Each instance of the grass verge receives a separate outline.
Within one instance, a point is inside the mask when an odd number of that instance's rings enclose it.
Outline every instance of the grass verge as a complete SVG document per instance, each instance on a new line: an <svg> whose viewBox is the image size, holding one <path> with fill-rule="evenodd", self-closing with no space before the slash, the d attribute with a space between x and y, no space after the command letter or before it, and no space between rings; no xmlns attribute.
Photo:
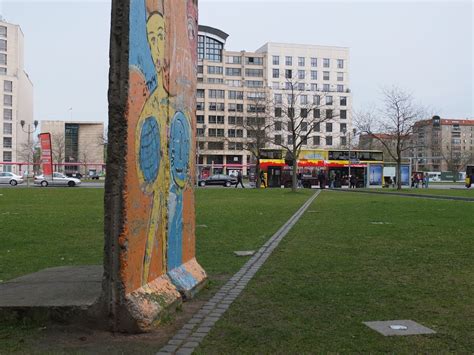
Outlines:
<svg viewBox="0 0 474 355"><path fill-rule="evenodd" d="M474 206L469 202L411 199L393 196L323 192L276 250L245 290L203 342L197 353L202 354L253 353L313 353L340 352L375 353L382 352L408 353L471 352L474 341L474 300L471 293L474 288L474 242L472 238ZM363 325L362 321L411 319L435 330L438 334L427 336L384 337Z"/></svg>

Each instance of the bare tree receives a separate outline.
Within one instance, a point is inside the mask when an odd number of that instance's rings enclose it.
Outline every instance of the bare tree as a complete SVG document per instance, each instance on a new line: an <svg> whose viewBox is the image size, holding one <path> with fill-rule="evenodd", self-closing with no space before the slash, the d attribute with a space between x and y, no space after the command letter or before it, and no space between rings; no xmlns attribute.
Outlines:
<svg viewBox="0 0 474 355"><path fill-rule="evenodd" d="M262 149L266 147L272 140L271 133L273 129L274 123L270 114L272 106L272 101L269 95L269 90L261 88L247 93L247 100L248 104L247 111L247 117L241 117L242 121L237 125L243 128L248 133L243 143L243 149L249 152L256 162L255 166L256 172L256 188L259 188L261 184L260 173L260 160L262 157Z"/></svg>
<svg viewBox="0 0 474 355"><path fill-rule="evenodd" d="M274 144L280 146L286 150L286 160L292 161L292 191L296 191L297 187L297 161L303 146L306 145L310 136L322 122L329 121L338 117L334 114L332 98L326 92L315 95L311 98L305 90L305 84L294 79L287 78L286 83L286 101L280 96L275 103L275 120L281 119L287 126L289 134L287 140L282 139L273 141ZM324 101L324 107L320 102ZM325 110L321 109L323 106Z"/></svg>
<svg viewBox="0 0 474 355"><path fill-rule="evenodd" d="M56 169L58 169L58 166L64 162L65 156L65 148L66 144L64 135L58 134L60 135L52 135L52 148L53 164L54 162L57 164Z"/></svg>
<svg viewBox="0 0 474 355"><path fill-rule="evenodd" d="M469 151L462 151L460 146L452 143L454 142L450 139L444 139L442 142L441 149L438 151L441 158L446 164L448 169L453 175L453 181L456 182L458 178L460 172L464 170L467 164L473 161L473 154Z"/></svg>
<svg viewBox="0 0 474 355"><path fill-rule="evenodd" d="M396 169L397 189L401 190L401 166L404 153L414 148L411 140L415 123L423 118L425 114L425 109L420 105L415 103L413 96L399 88L394 86L390 88L382 90L382 106L378 111L377 115L370 111L358 113L355 120L357 127L361 133L364 133L375 140L381 143L385 150L396 163Z"/></svg>

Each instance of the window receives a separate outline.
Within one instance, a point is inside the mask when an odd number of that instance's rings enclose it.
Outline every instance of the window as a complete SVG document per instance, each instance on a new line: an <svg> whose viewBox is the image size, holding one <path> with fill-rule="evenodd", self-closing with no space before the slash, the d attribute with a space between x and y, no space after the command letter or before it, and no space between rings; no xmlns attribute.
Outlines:
<svg viewBox="0 0 474 355"><path fill-rule="evenodd" d="M196 97L199 98L204 98L205 96L205 90L203 89L198 89L197 92Z"/></svg>
<svg viewBox="0 0 474 355"><path fill-rule="evenodd" d="M302 146L303 145L307 145L307 136L302 136L300 137L301 141Z"/></svg>
<svg viewBox="0 0 474 355"><path fill-rule="evenodd" d="M11 94L13 86L13 85L12 81L5 80L4 83L4 92L10 92Z"/></svg>
<svg viewBox="0 0 474 355"><path fill-rule="evenodd" d="M326 112L326 117L327 119L331 119L333 116L333 110L331 109L327 109Z"/></svg>
<svg viewBox="0 0 474 355"><path fill-rule="evenodd" d="M333 97L331 96L326 96L325 101L327 106L328 105L333 105Z"/></svg>
<svg viewBox="0 0 474 355"><path fill-rule="evenodd" d="M346 106L347 104L347 97L340 97L340 106Z"/></svg>
<svg viewBox="0 0 474 355"><path fill-rule="evenodd" d="M242 83L241 80L226 80L226 84L229 86L234 87L242 87Z"/></svg>
<svg viewBox="0 0 474 355"><path fill-rule="evenodd" d="M291 108L288 108L288 117L290 118L294 118L295 114L295 109L293 107L289 107Z"/></svg>
<svg viewBox="0 0 474 355"><path fill-rule="evenodd" d="M323 74L323 80L330 80L330 72L328 71L324 71Z"/></svg>
<svg viewBox="0 0 474 355"><path fill-rule="evenodd" d="M282 140L282 136L280 135L275 135L274 137L275 143L276 145L280 145L283 144Z"/></svg>
<svg viewBox="0 0 474 355"><path fill-rule="evenodd" d="M290 56L286 56L285 59L285 63L287 66L291 66L292 64L292 57Z"/></svg>
<svg viewBox="0 0 474 355"><path fill-rule="evenodd" d="M265 99L265 93L263 92L247 92L247 98L251 100L261 100Z"/></svg>
<svg viewBox="0 0 474 355"><path fill-rule="evenodd" d="M4 108L3 113L3 118L4 120L8 120L11 121L12 119L12 111L13 113L12 109Z"/></svg>
<svg viewBox="0 0 474 355"><path fill-rule="evenodd" d="M311 83L311 91L317 91L318 89L317 84L315 83Z"/></svg>
<svg viewBox="0 0 474 355"><path fill-rule="evenodd" d="M228 129L227 134L228 137L235 138L236 136L236 130L234 129Z"/></svg>
<svg viewBox="0 0 474 355"><path fill-rule="evenodd" d="M6 134L12 134L12 123L8 123L4 122L3 127L3 133Z"/></svg>
<svg viewBox="0 0 474 355"><path fill-rule="evenodd" d="M7 71L8 70L4 67L0 67L0 75L6 75Z"/></svg>
<svg viewBox="0 0 474 355"><path fill-rule="evenodd" d="M276 109L275 107L275 117L281 117L282 115L282 109L281 107L277 107Z"/></svg>
<svg viewBox="0 0 474 355"><path fill-rule="evenodd" d="M241 138L243 137L243 130L241 129L237 129L236 132L236 137Z"/></svg>
<svg viewBox="0 0 474 355"><path fill-rule="evenodd" d="M321 103L321 99L320 95L313 95L313 103L314 105L318 105L318 107Z"/></svg>
<svg viewBox="0 0 474 355"><path fill-rule="evenodd" d="M320 132L321 128L319 127L321 126L320 122L315 122L313 125L313 131L316 132Z"/></svg>
<svg viewBox="0 0 474 355"><path fill-rule="evenodd" d="M275 121L274 123L274 127L275 131L281 131L282 129L282 122L280 121Z"/></svg>
<svg viewBox="0 0 474 355"><path fill-rule="evenodd" d="M320 145L320 136L313 136L313 145L318 146Z"/></svg>
<svg viewBox="0 0 474 355"><path fill-rule="evenodd" d="M239 56L228 56L227 59L227 63L232 64L241 64L241 57Z"/></svg>
<svg viewBox="0 0 474 355"><path fill-rule="evenodd" d="M208 118L208 123L211 124L224 124L224 116L220 116L210 115Z"/></svg>
<svg viewBox="0 0 474 355"><path fill-rule="evenodd" d="M328 68L330 67L330 59L328 58L324 58L323 61L323 67Z"/></svg>
<svg viewBox="0 0 474 355"><path fill-rule="evenodd" d="M331 136L326 136L325 141L326 141L326 145L328 146L332 146L333 142L333 137Z"/></svg>
<svg viewBox="0 0 474 355"><path fill-rule="evenodd" d="M272 89L274 89L278 90L280 87L280 83L278 82L272 82Z"/></svg>
<svg viewBox="0 0 474 355"><path fill-rule="evenodd" d="M344 85L337 85L337 92L343 92L344 90Z"/></svg>
<svg viewBox="0 0 474 355"><path fill-rule="evenodd" d="M279 69L273 69L272 72L272 77L275 78L279 78Z"/></svg>
<svg viewBox="0 0 474 355"><path fill-rule="evenodd" d="M211 77L207 78L207 80L208 83L218 84L222 84L224 83L224 79L222 78L213 78ZM202 78L198 78L198 82L202 82Z"/></svg>
<svg viewBox="0 0 474 355"><path fill-rule="evenodd" d="M293 88L292 83L288 82L285 82L285 90L291 90Z"/></svg>
<svg viewBox="0 0 474 355"><path fill-rule="evenodd" d="M341 137L340 140L340 144L344 146L347 145L347 138L345 137Z"/></svg>
<svg viewBox="0 0 474 355"><path fill-rule="evenodd" d="M210 137L223 137L224 135L224 129L219 129L211 128L208 130L209 136ZM211 149L210 146L209 149ZM210 145L210 142L209 143Z"/></svg>
<svg viewBox="0 0 474 355"><path fill-rule="evenodd" d="M287 69L286 71L285 69L285 78L290 79L292 78L292 71L291 69Z"/></svg>
<svg viewBox="0 0 474 355"><path fill-rule="evenodd" d="M287 139L288 143L288 145L294 144L293 143L293 137L292 135L288 135Z"/></svg>
<svg viewBox="0 0 474 355"><path fill-rule="evenodd" d="M337 81L343 81L344 79L344 73L342 72L337 72Z"/></svg>
<svg viewBox="0 0 474 355"><path fill-rule="evenodd" d="M281 104L282 102L282 94L274 94L274 100L276 104Z"/></svg>
<svg viewBox="0 0 474 355"><path fill-rule="evenodd" d="M221 99L225 98L225 92L224 90L220 90L210 89L208 92L208 97L211 98L217 98Z"/></svg>
<svg viewBox="0 0 474 355"><path fill-rule="evenodd" d="M228 91L228 98L230 99L239 100L243 100L243 91L237 91L232 90Z"/></svg>
<svg viewBox="0 0 474 355"><path fill-rule="evenodd" d="M7 65L7 55L2 53L0 53L0 64L3 65Z"/></svg>
<svg viewBox="0 0 474 355"><path fill-rule="evenodd" d="M323 84L323 91L325 92L329 92L330 90L330 85L328 84Z"/></svg>
<svg viewBox="0 0 474 355"><path fill-rule="evenodd" d="M204 102L197 102L196 104L196 108L199 112L200 111L204 110Z"/></svg>
<svg viewBox="0 0 474 355"><path fill-rule="evenodd" d="M203 124L205 122L204 115L197 115L196 117L197 123L199 123Z"/></svg>
<svg viewBox="0 0 474 355"><path fill-rule="evenodd" d="M345 123L340 123L340 132L345 132L347 129L347 124Z"/></svg>
<svg viewBox="0 0 474 355"><path fill-rule="evenodd" d="M303 105L307 105L308 103L308 96L306 95L301 95L300 98L300 104Z"/></svg>
<svg viewBox="0 0 474 355"><path fill-rule="evenodd" d="M340 110L340 118L342 119L346 119L347 117L347 110Z"/></svg>
<svg viewBox="0 0 474 355"><path fill-rule="evenodd" d="M0 41L0 51L5 51L6 53L7 49L7 41L2 39Z"/></svg>
<svg viewBox="0 0 474 355"><path fill-rule="evenodd" d="M212 111L224 111L225 108L224 103L209 103L209 110Z"/></svg>
<svg viewBox="0 0 474 355"><path fill-rule="evenodd" d="M0 36L3 37L7 37L7 27L5 26L0 26Z"/></svg>
<svg viewBox="0 0 474 355"><path fill-rule="evenodd" d="M203 128L197 128L196 133L197 136L200 137L204 137L205 133L205 129Z"/></svg>
<svg viewBox="0 0 474 355"><path fill-rule="evenodd" d="M229 76L241 76L242 74L241 69L239 68L226 68L226 75Z"/></svg>
<svg viewBox="0 0 474 355"><path fill-rule="evenodd" d="M7 106L12 106L12 95L8 95L4 94L4 105Z"/></svg>
<svg viewBox="0 0 474 355"><path fill-rule="evenodd" d="M243 125L243 117L229 116L228 119L228 123L234 125Z"/></svg>
<svg viewBox="0 0 474 355"><path fill-rule="evenodd" d="M280 57L278 56L272 56L272 64L275 65L279 65L280 59Z"/></svg>
<svg viewBox="0 0 474 355"><path fill-rule="evenodd" d="M247 105L247 112L252 113L264 113L265 111L265 106L261 105L260 105L251 104Z"/></svg>
<svg viewBox="0 0 474 355"><path fill-rule="evenodd" d="M301 122L301 131L306 132L308 129L308 123L306 122Z"/></svg>
<svg viewBox="0 0 474 355"><path fill-rule="evenodd" d="M298 66L305 66L305 58L303 57L298 57Z"/></svg>
<svg viewBox="0 0 474 355"><path fill-rule="evenodd" d="M12 137L4 137L3 140L3 148L12 148Z"/></svg>
<svg viewBox="0 0 474 355"><path fill-rule="evenodd" d="M317 58L313 58L315 57L311 58L311 67L317 67Z"/></svg>
<svg viewBox="0 0 474 355"><path fill-rule="evenodd" d="M247 80L245 83L246 87L253 88L263 88L263 81Z"/></svg>
<svg viewBox="0 0 474 355"><path fill-rule="evenodd" d="M12 162L12 152L8 151L4 151L3 154L3 161L6 162Z"/></svg>
<svg viewBox="0 0 474 355"><path fill-rule="evenodd" d="M308 110L306 108L302 108L300 111L300 117L303 118L307 118L308 116Z"/></svg>
<svg viewBox="0 0 474 355"><path fill-rule="evenodd" d="M313 109L313 114L314 118L321 118L321 113L320 109Z"/></svg>
<svg viewBox="0 0 474 355"><path fill-rule="evenodd" d="M263 65L263 58L261 57L246 57L246 64L251 65Z"/></svg>
<svg viewBox="0 0 474 355"><path fill-rule="evenodd" d="M305 83L301 82L302 83L298 83L297 86L298 90L303 91L305 90Z"/></svg>
<svg viewBox="0 0 474 355"><path fill-rule="evenodd" d="M289 105L294 104L294 95L292 94L288 94L287 97L287 101Z"/></svg>
<svg viewBox="0 0 474 355"><path fill-rule="evenodd" d="M208 149L211 150L224 150L224 143L222 142L208 142Z"/></svg>
<svg viewBox="0 0 474 355"><path fill-rule="evenodd" d="M222 57L223 45L222 43L216 40L209 37L205 37L205 58L211 61L220 62L222 61ZM201 48L198 48L198 55L199 53L200 55L199 50Z"/></svg>
<svg viewBox="0 0 474 355"><path fill-rule="evenodd" d="M305 71L303 70L298 70L298 79L305 79Z"/></svg>
<svg viewBox="0 0 474 355"><path fill-rule="evenodd" d="M333 124L328 122L326 124L326 132L332 132L333 128Z"/></svg>
<svg viewBox="0 0 474 355"><path fill-rule="evenodd" d="M245 70L245 75L251 77L263 77L263 69L252 69L248 68L246 69Z"/></svg>
<svg viewBox="0 0 474 355"><path fill-rule="evenodd" d="M238 151L243 150L243 143L239 142L229 142L228 145L228 149L231 150L236 150Z"/></svg>
<svg viewBox="0 0 474 355"><path fill-rule="evenodd" d="M342 59L338 59L337 62L337 66L339 69L343 69L344 67L344 60Z"/></svg>
<svg viewBox="0 0 474 355"><path fill-rule="evenodd" d="M223 74L223 67L219 66L208 66L208 74Z"/></svg>
<svg viewBox="0 0 474 355"><path fill-rule="evenodd" d="M317 71L312 70L311 73L311 80L317 80Z"/></svg>

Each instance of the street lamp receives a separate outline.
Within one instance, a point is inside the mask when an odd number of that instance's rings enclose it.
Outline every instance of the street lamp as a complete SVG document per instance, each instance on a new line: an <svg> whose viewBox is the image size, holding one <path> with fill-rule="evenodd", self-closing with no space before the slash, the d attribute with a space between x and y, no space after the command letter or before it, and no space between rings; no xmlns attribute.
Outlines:
<svg viewBox="0 0 474 355"><path fill-rule="evenodd" d="M343 129L343 134L346 135L347 133L348 143L348 179L349 179L348 183L348 187L350 187L351 169L351 133L350 131L346 131L346 129ZM352 135L355 137L357 130L354 128L352 131Z"/></svg>
<svg viewBox="0 0 474 355"><path fill-rule="evenodd" d="M21 119L20 124L23 132L27 133L28 136L27 141L28 152L27 163L27 172L26 177L27 183L27 187L29 187L29 181L28 177L30 169L29 170L30 160L30 156L31 152L30 145L30 137L32 133L34 133L37 128L38 124L38 122L36 119L33 123L33 128L29 122L26 126L26 130L25 127L25 121Z"/></svg>

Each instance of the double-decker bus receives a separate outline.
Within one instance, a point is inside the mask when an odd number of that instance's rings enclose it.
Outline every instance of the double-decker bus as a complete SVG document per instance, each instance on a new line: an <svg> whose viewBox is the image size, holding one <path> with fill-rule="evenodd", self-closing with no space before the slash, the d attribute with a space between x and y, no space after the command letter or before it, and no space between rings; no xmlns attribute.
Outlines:
<svg viewBox="0 0 474 355"><path fill-rule="evenodd" d="M361 187L369 184L381 184L383 161L383 151L361 150L333 149L314 149L312 150L301 150L297 162L297 173L301 174L301 180L303 187L310 187L318 184L318 175L321 170L324 172L327 181L330 175L334 180L334 187L340 187L349 183L349 175L354 175L357 180L357 186ZM260 169L267 173L267 179L268 187L279 187L281 186L290 187L292 183L292 162L286 150L278 149L265 149L261 152ZM372 170L369 175L368 169L369 165L378 166L377 170Z"/></svg>

